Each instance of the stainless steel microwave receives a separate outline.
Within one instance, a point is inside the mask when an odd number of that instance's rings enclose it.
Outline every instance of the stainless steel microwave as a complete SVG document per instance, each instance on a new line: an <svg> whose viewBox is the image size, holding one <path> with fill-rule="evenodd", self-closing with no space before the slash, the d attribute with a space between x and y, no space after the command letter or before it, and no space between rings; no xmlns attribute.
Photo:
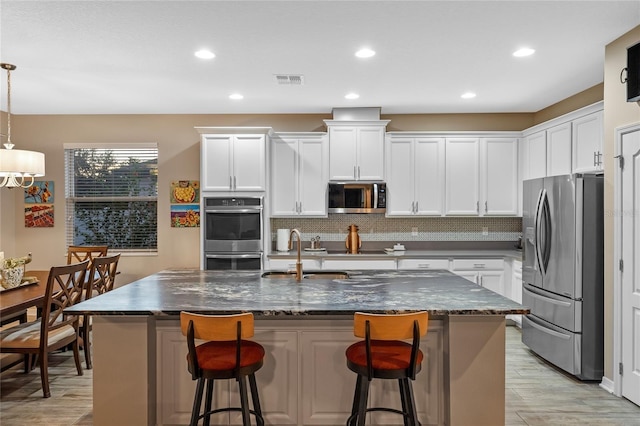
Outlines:
<svg viewBox="0 0 640 426"><path fill-rule="evenodd" d="M329 183L329 213L384 213L386 210L386 183L382 182L350 182L348 183Z"/></svg>

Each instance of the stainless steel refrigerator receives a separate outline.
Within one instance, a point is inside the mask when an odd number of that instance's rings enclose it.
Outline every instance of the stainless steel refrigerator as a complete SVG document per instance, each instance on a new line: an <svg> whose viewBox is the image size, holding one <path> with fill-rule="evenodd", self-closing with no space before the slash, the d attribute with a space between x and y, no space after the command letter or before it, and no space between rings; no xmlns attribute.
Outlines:
<svg viewBox="0 0 640 426"><path fill-rule="evenodd" d="M523 304L531 309L531 314L524 316L522 323L522 340L531 350L558 367L583 380L602 380L604 365L603 285L604 281L603 260L604 247L603 226L603 175L573 174L523 181Z"/></svg>

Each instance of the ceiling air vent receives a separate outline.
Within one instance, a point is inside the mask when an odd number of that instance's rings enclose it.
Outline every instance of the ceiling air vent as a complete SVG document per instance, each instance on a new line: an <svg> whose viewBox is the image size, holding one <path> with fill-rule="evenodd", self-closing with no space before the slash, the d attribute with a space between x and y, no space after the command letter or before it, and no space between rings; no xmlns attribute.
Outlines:
<svg viewBox="0 0 640 426"><path fill-rule="evenodd" d="M288 74L276 74L275 77L278 85L304 85L304 75Z"/></svg>

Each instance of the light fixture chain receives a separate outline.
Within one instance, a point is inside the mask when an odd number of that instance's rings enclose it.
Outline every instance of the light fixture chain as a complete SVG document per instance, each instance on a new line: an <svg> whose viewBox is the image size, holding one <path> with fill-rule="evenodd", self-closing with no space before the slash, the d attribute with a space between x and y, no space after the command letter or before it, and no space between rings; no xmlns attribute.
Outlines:
<svg viewBox="0 0 640 426"><path fill-rule="evenodd" d="M7 149L12 149L13 145L11 141L11 80L10 76L11 74L11 70L7 68L7 127L7 141L6 145Z"/></svg>

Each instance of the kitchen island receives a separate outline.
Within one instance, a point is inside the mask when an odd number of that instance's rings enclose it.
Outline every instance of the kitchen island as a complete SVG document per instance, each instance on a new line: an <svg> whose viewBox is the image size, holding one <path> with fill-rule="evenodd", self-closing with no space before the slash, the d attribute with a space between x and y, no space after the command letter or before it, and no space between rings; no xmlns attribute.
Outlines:
<svg viewBox="0 0 640 426"><path fill-rule="evenodd" d="M325 279L262 278L259 271L224 271L170 270L160 272L71 307L68 312L93 314L94 394L93 418L95 426L116 424L167 425L188 423L195 386L186 369L186 341L179 330L179 314L182 310L212 314L251 312L256 316L255 337L266 348L265 366L256 374L267 425L343 425L350 411L356 376L346 368L344 351L355 339L352 332L352 315L357 311L380 313L427 310L430 315L429 330L421 345L426 357L414 386L421 424L491 425L504 424L505 314L527 314L529 309L446 271L351 271L348 279ZM375 405L399 406L397 384L392 381L374 381L370 394ZM216 387L216 403L237 405L236 383L227 383ZM402 424L402 418L380 412L369 419L372 424ZM215 419L214 424L239 424L239 416L226 414Z"/></svg>

